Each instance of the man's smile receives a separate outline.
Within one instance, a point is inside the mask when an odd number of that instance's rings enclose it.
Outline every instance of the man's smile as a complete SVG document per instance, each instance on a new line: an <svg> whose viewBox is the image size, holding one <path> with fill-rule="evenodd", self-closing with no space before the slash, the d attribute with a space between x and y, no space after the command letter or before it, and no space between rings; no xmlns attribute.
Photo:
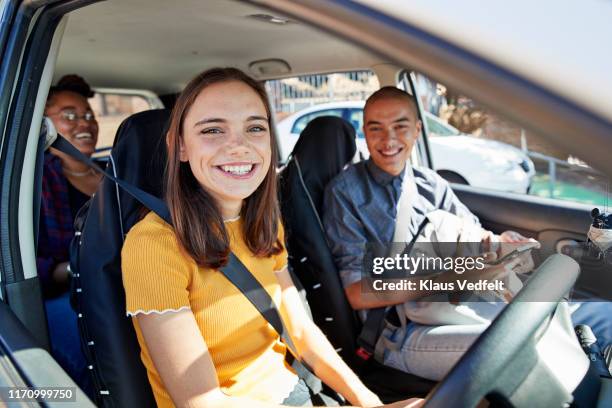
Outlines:
<svg viewBox="0 0 612 408"><path fill-rule="evenodd" d="M384 157L391 157L395 156L401 152L403 151L403 147L394 147L392 148L378 149L377 151Z"/></svg>

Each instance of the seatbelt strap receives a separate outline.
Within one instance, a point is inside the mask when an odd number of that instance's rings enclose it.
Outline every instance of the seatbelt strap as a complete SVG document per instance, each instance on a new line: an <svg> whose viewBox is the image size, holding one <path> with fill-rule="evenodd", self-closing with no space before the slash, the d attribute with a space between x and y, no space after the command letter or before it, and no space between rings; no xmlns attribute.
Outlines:
<svg viewBox="0 0 612 408"><path fill-rule="evenodd" d="M219 269L224 275L253 305L258 311L273 327L285 343L295 359L293 366L299 376L315 394L322 390L321 382L304 362L299 360L297 352L274 303L269 295L244 264L230 251L228 264ZM52 147L63 153L92 167L117 184L139 202L162 218L171 226L172 222L169 210L165 202L137 187L117 178L102 168L93 160L82 153L63 137L55 131L53 124L45 123L46 133L45 148Z"/></svg>
<svg viewBox="0 0 612 408"><path fill-rule="evenodd" d="M358 350L357 348L356 353L361 359L368 360L375 353L376 345L384 327L384 322L386 317L395 310L395 306L391 306L387 307L382 307L369 310L365 321L363 325L357 340ZM410 254L411 251L418 237L429 221L426 217L419 226L417 232L413 237L411 241L406 247L404 253Z"/></svg>
<svg viewBox="0 0 612 408"><path fill-rule="evenodd" d="M400 197L397 204L395 228L394 231L393 242L405 242L408 235L413 204L418 198L418 193L411 164L408 161L405 166L401 189ZM374 354L377 342L384 327L384 323L387 313L391 312L394 307L382 307L369 310L357 340L358 347L355 353L362 359L367 360ZM403 252L411 253L410 252L419 235L427 222L427 217L419 227L417 233L413 236L410 242L405 248Z"/></svg>
<svg viewBox="0 0 612 408"><path fill-rule="evenodd" d="M53 141L48 137L45 146L54 148L70 156L75 159L87 164L117 184L135 199L154 212L171 225L172 223L169 210L164 202L158 198L148 193L143 190L120 179L115 178L111 173L103 169L93 160L82 153L62 136L55 132L54 126L46 124L47 128L47 135L51 132L55 133Z"/></svg>
<svg viewBox="0 0 612 408"><path fill-rule="evenodd" d="M299 377L303 379L310 389L316 394L322 390L322 386L320 380L312 373L312 369L303 361L300 360L292 340L272 299L269 295L244 264L231 252L228 264L220 269L224 276L236 287L241 291L254 306L274 328L281 337L284 342L295 359L292 365L296 370Z"/></svg>
<svg viewBox="0 0 612 408"><path fill-rule="evenodd" d="M401 189L400 197L397 204L396 213L395 230L394 228L393 242L407 242L408 233L411 220L411 216L413 212L413 204L418 198L418 191L414 177L414 173L410 162L406 162L405 169Z"/></svg>

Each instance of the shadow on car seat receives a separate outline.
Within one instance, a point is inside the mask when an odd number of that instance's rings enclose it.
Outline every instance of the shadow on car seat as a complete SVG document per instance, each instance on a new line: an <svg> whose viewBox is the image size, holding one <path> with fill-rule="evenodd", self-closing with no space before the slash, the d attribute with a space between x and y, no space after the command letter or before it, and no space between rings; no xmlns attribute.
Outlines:
<svg viewBox="0 0 612 408"><path fill-rule="evenodd" d="M124 292L122 283L120 254L125 235L142 216L142 205L110 180L105 178L100 185L95 195L79 213L75 222L76 233L71 246L71 268L73 272L73 304L78 313L82 344L92 372L97 395L97 405L107 407L154 407L155 403L143 364L140 359L140 350L130 318L126 316ZM156 196L161 198L163 174L166 160L165 131L170 114L170 110L153 110L135 114L124 121L118 131L107 167L115 176Z"/></svg>
<svg viewBox="0 0 612 408"><path fill-rule="evenodd" d="M342 357L358 374L368 387L380 396L383 401L390 402L412 396L424 396L436 383L384 366L370 358L367 362L358 357L356 341L362 323L348 303L325 236L320 215L322 210L324 189L328 182L342 170L354 157L356 150L354 128L343 119L329 116L313 119L302 132L295 146L289 161L281 173L280 198L289 254L289 264L305 288L307 297L315 322L323 331Z"/></svg>

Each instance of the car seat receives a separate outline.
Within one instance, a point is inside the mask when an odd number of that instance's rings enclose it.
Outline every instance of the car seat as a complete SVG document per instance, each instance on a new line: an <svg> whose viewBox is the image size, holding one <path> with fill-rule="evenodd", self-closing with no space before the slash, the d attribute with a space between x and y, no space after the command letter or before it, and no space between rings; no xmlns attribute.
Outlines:
<svg viewBox="0 0 612 408"><path fill-rule="evenodd" d="M338 117L324 116L312 120L301 133L287 164L281 173L280 190L280 199L289 257L289 265L304 287L315 323L319 326L342 357L358 374L368 387L380 396L383 401L389 402L412 396L425 395L436 383L382 365L372 359L365 361L357 355L357 340L361 327L361 321L348 303L326 239L321 219L324 192L326 184L353 160L356 151L355 130L348 122Z"/></svg>
<svg viewBox="0 0 612 408"><path fill-rule="evenodd" d="M105 178L101 183L95 195L78 214L75 221L75 237L71 243L72 303L77 313L82 345L93 377L97 405L107 407L155 407L155 402L144 367L140 359L140 349L130 318L126 316L124 291L122 282L120 253L125 236L133 225L138 222L147 211L139 202L109 179ZM118 129L114 145L108 160L108 170L116 177L157 197L161 197L163 189L162 181L166 161L165 134L170 115L170 110L163 109L137 113L126 119ZM305 299L304 291L296 279L296 284L301 298Z"/></svg>
<svg viewBox="0 0 612 408"><path fill-rule="evenodd" d="M106 177L101 183L95 195L79 213L75 222L75 235L71 249L72 289L73 305L77 311L82 344L93 378L97 394L97 405L107 407L152 407L156 406L143 364L140 359L140 350L130 317L126 317L124 291L122 283L120 254L124 238L129 230L143 215L142 205ZM125 120L119 128L107 167L115 176L161 198L164 166L166 161L165 130L171 111L163 109L138 113Z"/></svg>

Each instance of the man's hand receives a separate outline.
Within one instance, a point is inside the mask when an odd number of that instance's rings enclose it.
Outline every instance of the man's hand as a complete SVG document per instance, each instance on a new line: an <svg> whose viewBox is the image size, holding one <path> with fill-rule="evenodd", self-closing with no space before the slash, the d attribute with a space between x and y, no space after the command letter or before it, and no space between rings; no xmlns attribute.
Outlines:
<svg viewBox="0 0 612 408"><path fill-rule="evenodd" d="M537 249L541 247L540 243L534 239L525 237L519 233L514 231L504 231L499 237L500 246L497 251L498 257L502 257L513 251L522 243L534 243L533 249ZM530 251L528 251L520 256L521 261L514 269L516 273L525 273L530 271L534 268L535 264Z"/></svg>
<svg viewBox="0 0 612 408"><path fill-rule="evenodd" d="M496 260L498 256L495 252L488 252L482 255L485 259L485 267L482 269L471 269L462 274L458 274L453 272L440 275L436 282L452 282L458 280L466 280L472 282L477 282L483 280L491 281L504 279L512 270L518 262L517 258L507 263L503 263L495 265L487 264Z"/></svg>
<svg viewBox="0 0 612 408"><path fill-rule="evenodd" d="M526 237L519 233L515 231L508 230L499 235L499 242L506 243L514 243L533 242L537 242L535 239Z"/></svg>

